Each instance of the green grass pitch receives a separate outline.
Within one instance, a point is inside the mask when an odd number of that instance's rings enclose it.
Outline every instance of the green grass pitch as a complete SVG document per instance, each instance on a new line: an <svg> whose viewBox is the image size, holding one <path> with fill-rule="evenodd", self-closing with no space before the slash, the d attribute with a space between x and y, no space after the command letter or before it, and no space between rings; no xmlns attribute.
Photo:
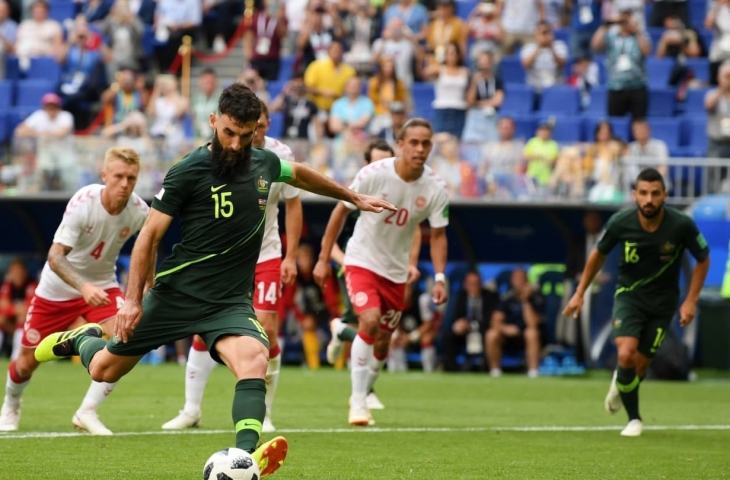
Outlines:
<svg viewBox="0 0 730 480"><path fill-rule="evenodd" d="M642 412L647 429L641 438L622 438L618 432L627 422L623 411L611 418L602 409L610 375L603 371L584 378L542 378L530 380L520 374L493 379L483 374L382 374L376 388L387 409L374 412L376 426L358 430L347 425L349 373L324 369L315 373L297 368L284 368L274 409L274 422L291 444L288 461L271 479L415 479L711 479L730 478L730 378L702 379L693 383L644 382L641 387ZM109 438L91 437L73 432L70 420L88 386L88 378L82 367L65 362L42 366L26 391L19 433L0 434L0 479L200 479L205 460L216 450L233 445L231 402L235 381L223 366L214 371L204 399L202 428L164 435L159 426L177 414L183 403L184 369L176 365L140 366L122 380L100 411L101 420L118 435ZM8 362L2 361L0 371L4 372Z"/></svg>

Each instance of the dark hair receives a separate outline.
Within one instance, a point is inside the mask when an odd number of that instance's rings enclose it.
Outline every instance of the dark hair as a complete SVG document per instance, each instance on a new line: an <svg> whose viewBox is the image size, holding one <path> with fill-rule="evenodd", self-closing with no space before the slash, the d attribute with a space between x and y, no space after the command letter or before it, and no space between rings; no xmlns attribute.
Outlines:
<svg viewBox="0 0 730 480"><path fill-rule="evenodd" d="M395 153L391 146L383 139L377 138L379 139L374 139L367 145L365 149L364 156L365 161L369 164L372 160L372 150L377 150L389 152L392 157Z"/></svg>
<svg viewBox="0 0 730 480"><path fill-rule="evenodd" d="M457 61L457 66L464 66L464 59L463 54L460 47L458 43L451 41L446 46L446 48L452 47L455 49L457 56L458 60Z"/></svg>
<svg viewBox="0 0 730 480"><path fill-rule="evenodd" d="M431 124L428 120L418 117L407 120L398 134L398 140L403 140L408 129L415 127L423 127L428 128L433 135L433 128Z"/></svg>
<svg viewBox="0 0 730 480"><path fill-rule="evenodd" d="M216 70L210 67L207 67L200 72L200 76L207 75L212 75L216 76L217 75Z"/></svg>
<svg viewBox="0 0 730 480"><path fill-rule="evenodd" d="M290 78L290 82L292 80L304 80L304 73L300 71L296 71L298 72L294 72Z"/></svg>
<svg viewBox="0 0 730 480"><path fill-rule="evenodd" d="M605 125L609 128L610 139L615 139L615 137L612 124L609 121L605 120L600 120L596 125L594 131L594 141L597 141L597 136L599 131L603 125Z"/></svg>
<svg viewBox="0 0 730 480"><path fill-rule="evenodd" d="M219 98L218 107L218 115L228 115L238 125L251 122L257 122L261 114L261 102L252 89L241 83L236 82L225 88Z"/></svg>
<svg viewBox="0 0 730 480"><path fill-rule="evenodd" d="M632 125L649 125L647 120L644 118L637 118L632 121Z"/></svg>
<svg viewBox="0 0 730 480"><path fill-rule="evenodd" d="M269 118L269 111L268 107L263 99L259 98L259 101L261 110L261 114L265 115L268 120Z"/></svg>
<svg viewBox="0 0 730 480"><path fill-rule="evenodd" d="M665 190L666 188L663 176L657 169L653 168L646 168L639 173L636 180L636 186L641 181L653 183L654 182L659 182L662 186L662 190Z"/></svg>

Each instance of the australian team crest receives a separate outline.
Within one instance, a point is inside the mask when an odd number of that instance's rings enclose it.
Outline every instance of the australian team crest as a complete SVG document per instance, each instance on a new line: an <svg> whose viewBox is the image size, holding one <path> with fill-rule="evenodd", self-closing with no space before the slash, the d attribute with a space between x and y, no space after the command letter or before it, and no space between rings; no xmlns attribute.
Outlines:
<svg viewBox="0 0 730 480"><path fill-rule="evenodd" d="M269 189L269 182L264 179L263 176L260 176L257 181L256 184L257 190L261 193L268 193Z"/></svg>
<svg viewBox="0 0 730 480"><path fill-rule="evenodd" d="M662 248L662 252L665 253L671 253L675 248L674 244L670 243L672 242L667 241L663 246Z"/></svg>

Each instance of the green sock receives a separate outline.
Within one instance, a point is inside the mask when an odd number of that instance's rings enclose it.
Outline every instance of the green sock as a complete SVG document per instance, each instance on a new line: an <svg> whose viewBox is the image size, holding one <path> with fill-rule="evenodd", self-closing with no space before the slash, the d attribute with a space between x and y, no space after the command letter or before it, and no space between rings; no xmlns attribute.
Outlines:
<svg viewBox="0 0 730 480"><path fill-rule="evenodd" d="M619 366L617 370L617 378L616 382L620 395L622 401L630 420L641 419L639 412L639 399L638 395L639 389L640 379L636 373L635 368L626 369Z"/></svg>
<svg viewBox="0 0 730 480"><path fill-rule="evenodd" d="M74 345L74 349L78 354L83 365L88 369L92 359L96 353L105 348L107 344L107 340L91 336L81 335L75 339Z"/></svg>
<svg viewBox="0 0 730 480"><path fill-rule="evenodd" d="M354 341L354 340L357 335L357 329L353 327L349 326L347 326L337 335L339 340L346 341Z"/></svg>
<svg viewBox="0 0 730 480"><path fill-rule="evenodd" d="M266 387L264 379L245 379L239 381L236 385L232 411L232 415L236 433L236 447L251 453L255 450L261 433L262 425L266 409L265 401Z"/></svg>

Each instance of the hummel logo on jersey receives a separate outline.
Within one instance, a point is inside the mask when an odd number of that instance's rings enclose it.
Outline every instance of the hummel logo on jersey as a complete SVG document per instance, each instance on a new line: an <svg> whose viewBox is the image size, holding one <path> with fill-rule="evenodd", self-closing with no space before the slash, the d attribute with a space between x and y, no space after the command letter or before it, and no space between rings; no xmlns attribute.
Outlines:
<svg viewBox="0 0 730 480"><path fill-rule="evenodd" d="M91 234L93 230L93 226L87 226L86 229L86 234Z"/></svg>
<svg viewBox="0 0 730 480"><path fill-rule="evenodd" d="M213 186L211 186L211 192L215 192L226 186L228 184L224 184L222 185L217 187Z"/></svg>

